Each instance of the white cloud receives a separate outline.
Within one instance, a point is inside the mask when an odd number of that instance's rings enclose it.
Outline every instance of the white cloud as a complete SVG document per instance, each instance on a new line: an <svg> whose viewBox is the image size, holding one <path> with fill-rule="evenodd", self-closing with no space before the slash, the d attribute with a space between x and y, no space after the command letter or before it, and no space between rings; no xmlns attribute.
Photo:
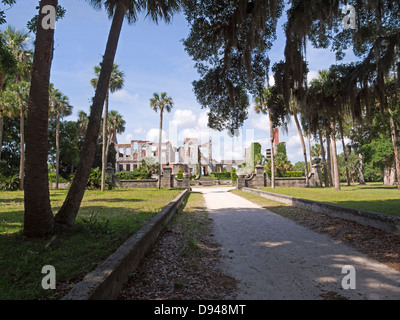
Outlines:
<svg viewBox="0 0 400 320"><path fill-rule="evenodd" d="M203 111L199 116L197 124L199 128L204 129L209 129L208 124L208 113L207 111Z"/></svg>
<svg viewBox="0 0 400 320"><path fill-rule="evenodd" d="M149 130L146 135L146 140L152 142L158 142L159 138L159 129L155 128L153 128ZM162 140L165 142L167 140L167 136L165 131L163 129L162 132Z"/></svg>
<svg viewBox="0 0 400 320"><path fill-rule="evenodd" d="M301 148L301 144L300 135L298 134L291 136L289 139L287 143L287 147L289 148L298 147L300 146Z"/></svg>
<svg viewBox="0 0 400 320"><path fill-rule="evenodd" d="M319 76L319 71L312 70L310 71L309 72L307 78L308 83L309 83L313 80L318 78Z"/></svg>
<svg viewBox="0 0 400 320"><path fill-rule="evenodd" d="M257 115L252 118L251 117L250 123L252 127L253 128L261 131L268 132L270 131L269 119L268 115L264 115L264 114L262 115Z"/></svg>
<svg viewBox="0 0 400 320"><path fill-rule="evenodd" d="M193 111L189 110L185 110L179 109L174 112L174 113L172 121L173 122L179 127L185 126L186 127L190 127L195 125L197 118Z"/></svg>
<svg viewBox="0 0 400 320"><path fill-rule="evenodd" d="M145 131L141 126L138 128L134 129L134 130L133 132L138 135L145 133Z"/></svg>
<svg viewBox="0 0 400 320"><path fill-rule="evenodd" d="M124 138L126 144L127 143L131 143L131 142L133 139L133 135L131 134L126 134Z"/></svg>
<svg viewBox="0 0 400 320"><path fill-rule="evenodd" d="M111 99L121 102L123 102L127 104L131 104L136 103L139 97L138 93L133 95L126 90L124 89L121 90L115 92L111 95Z"/></svg>
<svg viewBox="0 0 400 320"><path fill-rule="evenodd" d="M269 85L272 86L275 84L275 80L274 75L270 75L269 78Z"/></svg>

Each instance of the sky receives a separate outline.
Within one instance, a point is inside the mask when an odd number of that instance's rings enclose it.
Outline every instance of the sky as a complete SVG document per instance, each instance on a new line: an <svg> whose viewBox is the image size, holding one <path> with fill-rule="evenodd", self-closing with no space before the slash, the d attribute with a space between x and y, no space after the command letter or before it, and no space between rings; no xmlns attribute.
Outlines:
<svg viewBox="0 0 400 320"><path fill-rule="evenodd" d="M263 154L270 144L268 116L264 115L257 115L250 106L248 119L240 130L238 137L231 138L227 134L211 130L207 126L207 110L200 107L193 92L192 82L200 79L191 57L185 52L182 41L189 34L189 27L182 13L175 15L170 25L161 22L157 25L142 15L135 24L124 23L120 38L115 61L125 76L125 84L123 89L111 95L109 109L118 111L126 122L125 132L118 136L118 143L128 143L132 140L148 140L157 143L159 130L159 114L150 108L149 100L155 92L165 92L175 101L171 113L164 114L163 129L163 140L170 140L174 146L178 147L182 145L184 138L198 138L202 144L211 138L213 142L213 157L217 160L240 160L244 158L244 150L252 141L261 143ZM111 22L104 11L96 11L84 0L60 0L59 4L66 8L66 17L56 23L55 36L55 48L51 74L51 82L68 97L73 108L73 114L65 120L76 120L80 110L88 113L94 92L90 82L94 75L93 67L100 64L104 52ZM26 29L26 24L35 14L38 1L26 0L19 0L12 8L6 9L7 24L18 29ZM310 72L308 77L309 81L317 76L319 70L327 69L336 62L334 53L327 50L318 50L308 46L307 51ZM299 161L304 161L299 134L292 120L287 134L281 130L280 141L286 142L288 158L294 164ZM280 19L277 38L269 55L272 63L284 60L284 50L285 40L282 30L284 19ZM337 143L338 153L342 152L341 143ZM346 61L351 61L355 58L350 54Z"/></svg>

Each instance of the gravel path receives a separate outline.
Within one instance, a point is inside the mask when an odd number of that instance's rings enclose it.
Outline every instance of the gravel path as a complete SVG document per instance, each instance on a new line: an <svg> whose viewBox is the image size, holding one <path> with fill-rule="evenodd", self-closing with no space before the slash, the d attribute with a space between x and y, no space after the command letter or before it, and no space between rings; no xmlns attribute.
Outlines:
<svg viewBox="0 0 400 320"><path fill-rule="evenodd" d="M292 299L297 300L306 299L310 300L323 299L349 299L400 300L400 272L377 262L338 241L310 230L271 212L243 198L228 192L229 188L193 188L194 191L203 193L210 216L214 222L214 233L215 239L222 247L222 263L226 272L239 281L237 295L231 299L248 300L277 300ZM348 274L342 272L342 268L349 265L354 266L356 275L355 279L356 289L343 290L342 281Z"/></svg>

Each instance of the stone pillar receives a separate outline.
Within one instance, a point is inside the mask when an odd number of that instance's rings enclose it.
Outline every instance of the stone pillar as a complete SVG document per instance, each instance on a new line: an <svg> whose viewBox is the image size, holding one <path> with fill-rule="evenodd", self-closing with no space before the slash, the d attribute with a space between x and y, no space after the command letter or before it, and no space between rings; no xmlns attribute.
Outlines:
<svg viewBox="0 0 400 320"><path fill-rule="evenodd" d="M107 164L106 173L107 174L110 176L111 179L114 174L114 168L113 170L112 165L109 161Z"/></svg>
<svg viewBox="0 0 400 320"><path fill-rule="evenodd" d="M173 187L171 183L172 172L172 168L168 166L167 166L163 168L163 173L161 177L161 187L164 188L169 188Z"/></svg>
<svg viewBox="0 0 400 320"><path fill-rule="evenodd" d="M312 167L311 174L312 172L312 176L310 180L310 186L315 187L320 187L324 186L322 184L323 179L322 174L322 169L320 164L314 164Z"/></svg>
<svg viewBox="0 0 400 320"><path fill-rule="evenodd" d="M236 175L238 176L237 181L237 189L239 189L239 190L245 187L246 187L245 175Z"/></svg>
<svg viewBox="0 0 400 320"><path fill-rule="evenodd" d="M190 173L185 172L184 174L183 172L183 176L182 187L184 189L190 189Z"/></svg>
<svg viewBox="0 0 400 320"><path fill-rule="evenodd" d="M265 169L263 165L262 167L260 160L255 168L255 188L261 188L265 187L265 172L264 174Z"/></svg>

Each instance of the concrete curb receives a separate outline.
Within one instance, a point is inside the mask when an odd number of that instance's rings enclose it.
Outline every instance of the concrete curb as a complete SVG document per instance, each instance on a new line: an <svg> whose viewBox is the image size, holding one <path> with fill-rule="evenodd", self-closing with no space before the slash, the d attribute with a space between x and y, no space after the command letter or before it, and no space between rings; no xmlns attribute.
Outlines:
<svg viewBox="0 0 400 320"><path fill-rule="evenodd" d="M290 196L276 194L265 191L248 188L243 188L240 190L250 193L275 201L316 212L326 214L331 216L353 221L363 225L373 227L389 233L400 235L400 217L379 213L343 207L331 204L298 198Z"/></svg>
<svg viewBox="0 0 400 320"><path fill-rule="evenodd" d="M117 299L122 288L129 275L135 270L146 253L151 246L157 239L163 227L170 219L179 207L190 190L187 189L182 192L160 212L155 216L150 221L131 237L101 264L95 270L91 272L66 295L62 300L112 300Z"/></svg>

